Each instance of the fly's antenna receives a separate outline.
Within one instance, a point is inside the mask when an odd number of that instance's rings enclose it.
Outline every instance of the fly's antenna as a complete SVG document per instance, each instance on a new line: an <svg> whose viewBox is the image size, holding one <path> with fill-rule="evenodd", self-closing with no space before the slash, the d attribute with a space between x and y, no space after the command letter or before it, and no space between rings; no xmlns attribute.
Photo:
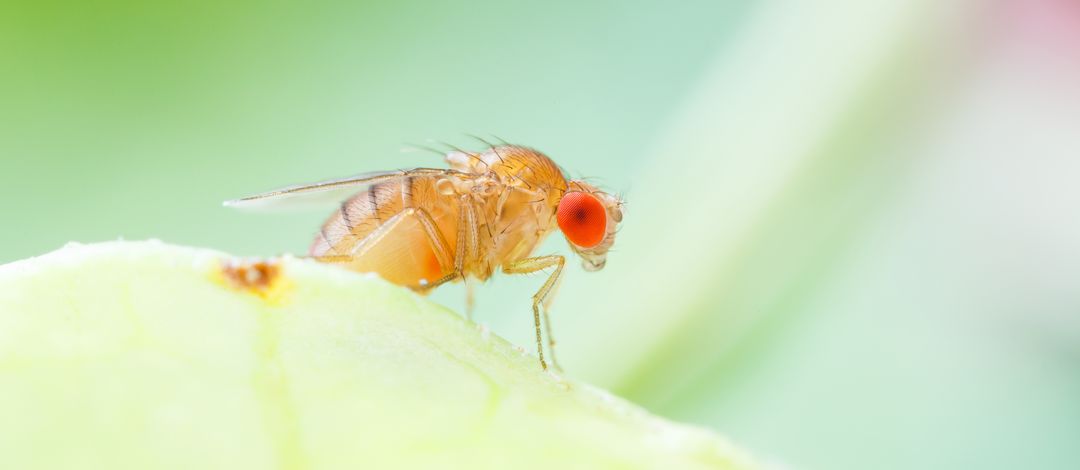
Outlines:
<svg viewBox="0 0 1080 470"><path fill-rule="evenodd" d="M619 207L622 208L626 205L627 201L627 196L631 191L633 189L631 185L619 191L616 195L618 202Z"/></svg>

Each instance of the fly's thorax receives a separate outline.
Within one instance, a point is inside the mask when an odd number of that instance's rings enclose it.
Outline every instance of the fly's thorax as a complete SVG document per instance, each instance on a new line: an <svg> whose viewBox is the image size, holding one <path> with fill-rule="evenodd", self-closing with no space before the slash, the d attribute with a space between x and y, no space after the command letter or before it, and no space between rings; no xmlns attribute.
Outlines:
<svg viewBox="0 0 1080 470"><path fill-rule="evenodd" d="M539 197L531 192L514 189L508 189L495 198L486 199L485 211L479 218L490 221L491 233L482 233L481 238L490 237L490 244L485 259L486 265L491 267L503 265L532 255L543 239L555 229L554 218L554 207L548 202L557 198Z"/></svg>
<svg viewBox="0 0 1080 470"><path fill-rule="evenodd" d="M549 199L546 203L553 207L557 204L558 197L567 190L567 181L563 172L551 159L539 151L527 147L512 145L499 145L474 153L458 150L446 153L445 161L456 171L476 175L468 178L448 178L439 186L443 193L472 194L484 197L500 197L502 192L524 192L531 195L530 201Z"/></svg>
<svg viewBox="0 0 1080 470"><path fill-rule="evenodd" d="M440 195L444 196L460 198L468 198L475 200L490 198L495 197L503 191L503 186L493 174L488 173L472 177L466 178L455 176L447 176L439 178L434 183L436 190Z"/></svg>
<svg viewBox="0 0 1080 470"><path fill-rule="evenodd" d="M561 169L543 153L527 147L511 145L500 145L475 153L456 150L446 155L446 161L454 170L475 175L467 178L448 178L439 184L440 192L461 195L477 208L478 218L490 227L490 244L487 248L488 259L496 265L530 255L543 238L555 229L555 213L559 198L567 189L567 182Z"/></svg>
<svg viewBox="0 0 1080 470"><path fill-rule="evenodd" d="M548 157L539 151L526 147L511 145L503 145L493 147L476 154L452 154L447 156L447 161L458 170L479 173L489 173L506 185L524 188L531 191L545 191L550 190L565 191L567 182L561 169Z"/></svg>
<svg viewBox="0 0 1080 470"><path fill-rule="evenodd" d="M559 198L566 192L568 183L561 169L547 156L530 148L514 146L503 146L490 149L480 156L483 160L490 163L491 170L509 190L506 207L518 209L510 211L512 216L522 221L522 230L535 232L534 236L542 238L553 228L554 218Z"/></svg>

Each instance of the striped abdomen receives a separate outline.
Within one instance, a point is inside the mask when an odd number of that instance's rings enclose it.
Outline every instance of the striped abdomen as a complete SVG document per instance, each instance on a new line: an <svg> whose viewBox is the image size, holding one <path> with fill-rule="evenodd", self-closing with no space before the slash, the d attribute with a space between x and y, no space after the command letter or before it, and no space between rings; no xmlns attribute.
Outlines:
<svg viewBox="0 0 1080 470"><path fill-rule="evenodd" d="M440 262L419 217L398 215L408 208L420 209L430 215L449 248L448 259L453 260L456 243L458 219L458 201L455 196L439 194L435 187L438 177L405 177L399 180L376 184L346 201L324 224L309 250L310 255L331 262L346 264L349 269L362 272L374 272L394 283L419 289L452 271L452 266Z"/></svg>

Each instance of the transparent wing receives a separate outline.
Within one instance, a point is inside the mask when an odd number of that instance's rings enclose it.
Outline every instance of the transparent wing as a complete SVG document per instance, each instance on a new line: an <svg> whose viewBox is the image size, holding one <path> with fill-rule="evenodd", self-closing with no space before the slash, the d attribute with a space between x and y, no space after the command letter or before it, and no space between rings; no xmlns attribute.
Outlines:
<svg viewBox="0 0 1080 470"><path fill-rule="evenodd" d="M453 170L428 168L414 168L416 169L367 173L344 178L328 180L307 184L290 186L258 194L224 202L224 206L245 210L259 211L264 210L298 210L320 208L339 204L361 190L371 185L411 177L449 175L470 176Z"/></svg>

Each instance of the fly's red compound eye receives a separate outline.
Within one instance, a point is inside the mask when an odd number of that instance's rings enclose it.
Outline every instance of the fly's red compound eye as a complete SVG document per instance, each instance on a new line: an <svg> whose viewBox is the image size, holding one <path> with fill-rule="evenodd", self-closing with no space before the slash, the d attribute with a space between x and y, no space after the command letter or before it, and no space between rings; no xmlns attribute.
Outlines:
<svg viewBox="0 0 1080 470"><path fill-rule="evenodd" d="M603 204L594 196L585 192L567 192L560 201L557 210L557 223L567 239L575 245L584 248L590 248L596 246L603 240L606 233L607 218Z"/></svg>

